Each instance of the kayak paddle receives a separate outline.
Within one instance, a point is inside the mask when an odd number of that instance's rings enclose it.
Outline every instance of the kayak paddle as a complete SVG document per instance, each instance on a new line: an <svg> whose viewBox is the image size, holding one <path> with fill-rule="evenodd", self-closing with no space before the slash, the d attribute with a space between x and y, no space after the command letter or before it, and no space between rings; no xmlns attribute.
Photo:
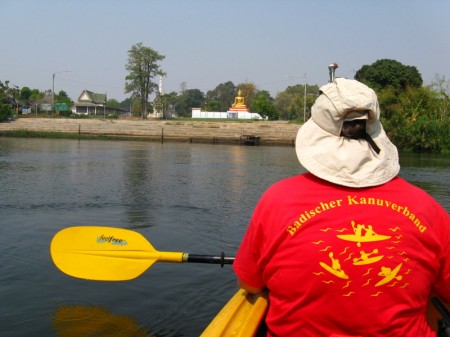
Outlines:
<svg viewBox="0 0 450 337"><path fill-rule="evenodd" d="M146 238L139 233L130 230L118 228L91 226L67 227L59 232L51 240L50 251L54 264L63 272L74 277L92 280L117 281L131 280L139 276L156 262L171 262L180 263L185 262L223 264L233 264L234 257L216 256L191 254L180 252L158 252Z"/></svg>

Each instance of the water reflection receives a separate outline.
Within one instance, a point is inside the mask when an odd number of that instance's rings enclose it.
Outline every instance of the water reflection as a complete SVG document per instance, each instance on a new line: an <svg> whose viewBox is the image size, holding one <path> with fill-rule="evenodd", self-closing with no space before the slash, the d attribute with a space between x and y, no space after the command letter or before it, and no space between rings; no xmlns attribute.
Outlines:
<svg viewBox="0 0 450 337"><path fill-rule="evenodd" d="M54 311L52 325L58 337L79 337L83 336L108 337L152 337L154 336L140 326L136 320L131 317L123 315L114 314L106 309L92 305L81 305L67 303L61 305Z"/></svg>
<svg viewBox="0 0 450 337"><path fill-rule="evenodd" d="M400 175L402 177L411 183L423 189L433 196L449 213L450 211L450 155L423 154L401 153L400 156L400 162L401 166Z"/></svg>
<svg viewBox="0 0 450 337"><path fill-rule="evenodd" d="M122 199L123 204L127 205L126 210L126 222L134 225L135 229L153 225L151 220L150 211L158 195L158 191L151 187L154 175L157 173L152 165L151 155L147 149L143 148L141 149L134 149L123 154L122 161L124 164L124 169L123 176L118 177L119 181L116 182L120 185L123 184ZM157 157L152 159L156 161Z"/></svg>

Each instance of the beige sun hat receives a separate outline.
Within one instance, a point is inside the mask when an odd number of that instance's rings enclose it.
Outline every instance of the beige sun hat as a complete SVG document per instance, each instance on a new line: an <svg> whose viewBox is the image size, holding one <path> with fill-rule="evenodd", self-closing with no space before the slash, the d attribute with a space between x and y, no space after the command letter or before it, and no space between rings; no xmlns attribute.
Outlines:
<svg viewBox="0 0 450 337"><path fill-rule="evenodd" d="M350 187L366 187L380 185L389 181L397 175L400 169L397 149L389 140L380 122L380 110L375 92L365 85L355 80L337 78L333 82L320 87L320 94L312 108L310 119L299 129L296 140L296 153L302 166L316 176L333 183ZM351 139L340 136L344 121L355 119L367 119L366 132L370 136L363 139Z"/></svg>

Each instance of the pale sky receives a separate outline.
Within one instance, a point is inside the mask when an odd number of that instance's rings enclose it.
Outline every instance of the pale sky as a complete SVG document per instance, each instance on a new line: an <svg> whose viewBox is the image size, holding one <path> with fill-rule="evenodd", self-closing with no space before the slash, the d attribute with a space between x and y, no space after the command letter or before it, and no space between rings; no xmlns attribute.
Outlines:
<svg viewBox="0 0 450 337"><path fill-rule="evenodd" d="M132 45L140 42L167 57L160 64L167 75L164 79L164 92L180 91L180 84L185 81L187 89L199 89L205 93L221 83L231 81L236 85L245 82L254 82L260 90L267 90L274 96L291 85L304 84L304 73L309 84L324 85L328 80L328 65L335 61L339 66L335 75L352 79L355 71L380 59L392 59L417 68L426 85L435 80L436 75L450 79L450 0L185 0L0 0L0 31L3 37L0 46L0 81L10 80L10 85L25 86L43 91L52 88L52 79L55 72L55 93L63 89L75 102L83 89L106 94L120 101L130 96L124 90L128 52Z"/></svg>

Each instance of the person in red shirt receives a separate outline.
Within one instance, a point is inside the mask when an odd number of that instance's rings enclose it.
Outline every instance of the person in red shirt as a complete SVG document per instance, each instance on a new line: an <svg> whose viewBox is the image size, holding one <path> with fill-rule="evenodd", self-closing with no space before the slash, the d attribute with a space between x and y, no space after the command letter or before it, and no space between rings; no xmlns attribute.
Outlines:
<svg viewBox="0 0 450 337"><path fill-rule="evenodd" d="M312 116L299 130L296 142L296 152L301 165L307 169L307 173L285 179L272 185L263 195L257 205L235 259L234 268L240 287L255 294L267 288L270 304L266 319L269 336L293 337L298 336L353 336L378 337L435 336L426 319L427 304L432 292L450 304L450 222L448 213L428 194L397 176L400 169L397 150L387 137L380 122L380 111L375 91L357 81L338 78L319 89L321 93L312 108Z"/></svg>

